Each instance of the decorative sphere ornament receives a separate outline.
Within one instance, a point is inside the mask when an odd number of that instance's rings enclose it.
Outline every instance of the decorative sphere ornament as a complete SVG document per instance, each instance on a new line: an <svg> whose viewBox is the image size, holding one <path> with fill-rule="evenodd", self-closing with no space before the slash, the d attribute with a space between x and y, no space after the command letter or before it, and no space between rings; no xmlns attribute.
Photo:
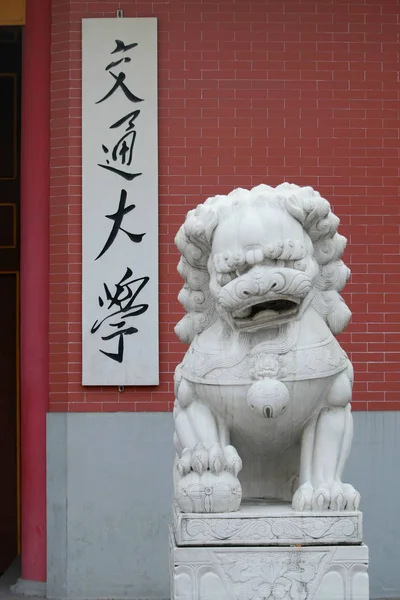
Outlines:
<svg viewBox="0 0 400 600"><path fill-rule="evenodd" d="M250 388L247 394L247 402L250 408L257 414L265 418L275 418L282 414L286 408L290 399L289 392L285 384L275 379L264 379L254 383Z"/></svg>

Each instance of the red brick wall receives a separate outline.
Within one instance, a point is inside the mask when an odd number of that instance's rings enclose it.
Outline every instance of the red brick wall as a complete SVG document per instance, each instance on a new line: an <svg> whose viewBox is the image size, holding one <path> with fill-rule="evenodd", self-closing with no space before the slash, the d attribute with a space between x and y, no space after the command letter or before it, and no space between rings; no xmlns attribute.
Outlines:
<svg viewBox="0 0 400 600"><path fill-rule="evenodd" d="M342 223L341 231L349 240L345 258L354 275L344 294L355 316L341 339L357 370L353 408L364 410L399 410L399 344L400 321L398 295L400 291L399 230L399 106L399 0L276 0L163 0L143 1L53 0L52 79L51 320L51 411L169 410L173 400L172 373L184 350L172 331L183 310L175 300L181 284L175 268L179 257L172 241L185 213L208 196L262 183L276 185L285 180L314 187L331 202ZM160 336L161 382L159 387L126 389L122 394L115 388L81 387L81 166L81 82L81 18L86 17L113 17L120 6L126 17L158 16L159 38L160 294Z"/></svg>

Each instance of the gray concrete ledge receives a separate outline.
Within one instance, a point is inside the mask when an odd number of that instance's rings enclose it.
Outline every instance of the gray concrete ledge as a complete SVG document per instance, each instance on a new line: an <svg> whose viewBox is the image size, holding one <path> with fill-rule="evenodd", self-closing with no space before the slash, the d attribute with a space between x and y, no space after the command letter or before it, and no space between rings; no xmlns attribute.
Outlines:
<svg viewBox="0 0 400 600"><path fill-rule="evenodd" d="M0 600L17 600L21 598L29 596L34 597L46 597L46 583L42 582L30 581L24 580L20 578L21 570L21 562L19 557L17 557L6 571L0 578Z"/></svg>
<svg viewBox="0 0 400 600"><path fill-rule="evenodd" d="M10 586L10 590L13 596L34 597L46 597L46 590L47 586L46 582L40 582L23 579L20 577L14 585Z"/></svg>

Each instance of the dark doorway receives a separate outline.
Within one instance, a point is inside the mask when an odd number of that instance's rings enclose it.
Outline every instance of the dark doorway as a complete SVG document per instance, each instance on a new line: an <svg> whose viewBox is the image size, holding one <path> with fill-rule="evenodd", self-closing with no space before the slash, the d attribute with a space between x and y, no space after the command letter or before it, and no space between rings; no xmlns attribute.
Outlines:
<svg viewBox="0 0 400 600"><path fill-rule="evenodd" d="M19 215L20 193L19 159L20 143L21 54L21 31L17 28L0 27L0 459L1 463L0 506L0 574L4 572L19 553L19 357Z"/></svg>

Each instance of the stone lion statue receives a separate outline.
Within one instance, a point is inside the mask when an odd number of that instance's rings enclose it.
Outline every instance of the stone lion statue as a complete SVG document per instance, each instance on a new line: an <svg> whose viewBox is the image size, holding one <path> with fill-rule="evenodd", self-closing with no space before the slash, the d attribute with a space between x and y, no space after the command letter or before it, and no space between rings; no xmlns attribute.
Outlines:
<svg viewBox="0 0 400 600"><path fill-rule="evenodd" d="M339 219L331 212L329 203L311 188L285 183L274 188L261 184L251 190L237 189L226 196L215 196L189 212L176 237L176 243L181 255L178 270L185 282L178 298L187 313L174 329L179 338L190 346L175 374L174 441L176 456L174 468L174 499L182 512L230 512L239 510L242 497L278 499L291 502L294 510L357 510L361 496L351 485L342 482L342 473L351 447L353 426L350 404L353 380L352 365L334 336L346 327L352 313L339 294L351 273L341 259L347 240L337 233Z"/></svg>

